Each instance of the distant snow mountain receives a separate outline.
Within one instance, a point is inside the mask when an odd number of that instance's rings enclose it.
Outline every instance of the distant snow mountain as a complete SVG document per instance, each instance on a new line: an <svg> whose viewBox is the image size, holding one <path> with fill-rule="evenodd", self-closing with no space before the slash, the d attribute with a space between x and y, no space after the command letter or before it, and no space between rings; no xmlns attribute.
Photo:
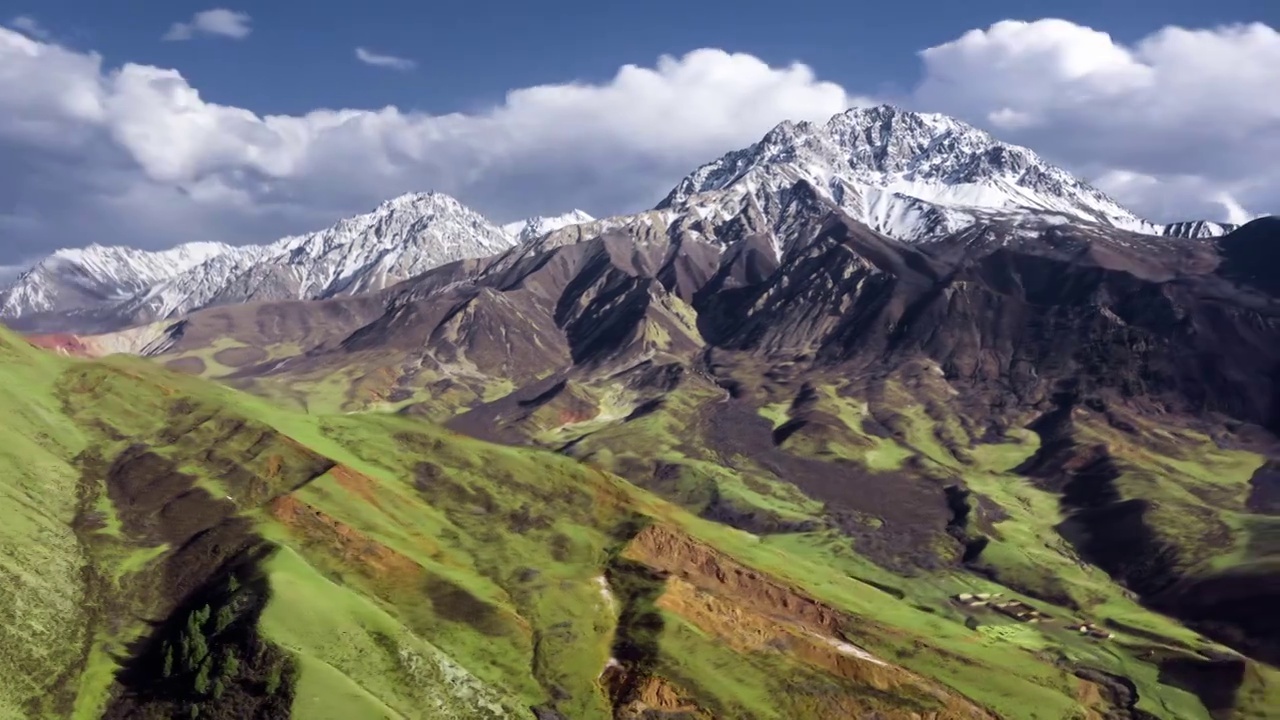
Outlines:
<svg viewBox="0 0 1280 720"><path fill-rule="evenodd" d="M580 210L576 209L568 213L562 215L547 217L535 217L502 226L503 231L517 242L523 242L534 239L568 226L593 222L595 218Z"/></svg>
<svg viewBox="0 0 1280 720"><path fill-rule="evenodd" d="M1044 160L1027 148L1000 142L989 134L945 115L909 112L886 104L839 113L824 124L784 122L773 129L760 142L702 166L680 182L657 208L697 213L703 218L735 216L749 197L760 207L768 207L797 182L806 181L856 219L889 236L910 241L943 237L981 221L1003 221L1041 226L1082 221L1152 235L1206 237L1224 234L1233 227L1205 221L1159 225L1142 219L1099 190Z"/></svg>
<svg viewBox="0 0 1280 720"><path fill-rule="evenodd" d="M226 245L215 243L190 243L160 252L150 252L123 247L106 247L94 244L82 249L58 250L15 278L9 288L0 294L0 318L18 318L29 314L72 312L109 302L123 300L165 279L174 277L232 249Z"/></svg>
<svg viewBox="0 0 1280 720"><path fill-rule="evenodd" d="M130 312L157 318L176 316L204 306L288 298L310 299L331 297L377 290L452 261L498 253L514 244L502 230L451 197L437 193L406 194L383 203L372 212L342 220L331 228L303 235L287 237L267 246L250 246L221 255L157 284L130 300Z"/></svg>
<svg viewBox="0 0 1280 720"><path fill-rule="evenodd" d="M20 277L0 297L0 318L19 326L70 325L79 328L112 328L173 317L208 306L266 300L324 298L377 290L451 261L495 254L515 244L503 230L449 196L437 193L414 193L386 201L371 212L344 220L323 231L285 238L266 246L191 245L156 254L122 248L99 248L59 251Z"/></svg>
<svg viewBox="0 0 1280 720"><path fill-rule="evenodd" d="M1196 238L1218 237L1238 229L1240 225L1228 223L1221 223L1201 220L1195 221L1178 222L1155 226L1159 231L1160 235L1169 237Z"/></svg>

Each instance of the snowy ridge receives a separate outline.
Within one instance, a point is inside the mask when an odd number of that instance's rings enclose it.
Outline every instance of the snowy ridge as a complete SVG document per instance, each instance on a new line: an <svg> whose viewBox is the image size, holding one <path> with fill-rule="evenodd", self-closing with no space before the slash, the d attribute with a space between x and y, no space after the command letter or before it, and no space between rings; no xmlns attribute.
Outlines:
<svg viewBox="0 0 1280 720"><path fill-rule="evenodd" d="M502 230L517 243L521 243L538 238L565 227L594 222L595 218L583 211L576 209L568 213L556 216L546 217L536 217L503 225Z"/></svg>
<svg viewBox="0 0 1280 720"><path fill-rule="evenodd" d="M281 299L315 299L378 290L452 261L499 253L514 243L501 229L449 196L437 193L407 194L385 202L372 212L343 220L322 231L282 239L270 245L240 248L166 280L131 300L130 313L157 318L177 316L209 305Z"/></svg>
<svg viewBox="0 0 1280 720"><path fill-rule="evenodd" d="M748 195L760 202L803 180L813 185L852 217L885 234L910 242L949 235L982 220L1001 220L1021 225L1042 225L1040 215L1063 215L1082 221L1145 234L1208 237L1225 233L1226 226L1206 222L1159 225L1143 220L1110 197L1044 160L1027 148L999 142L989 134L945 115L906 112L890 105L848 110L822 124L785 122L772 129L760 142L704 165L680 182L658 207L726 217L736 213Z"/></svg>
<svg viewBox="0 0 1280 720"><path fill-rule="evenodd" d="M1208 221L1192 221L1172 223L1162 226L1160 234L1167 237L1192 238L1204 238L1221 236L1238 229L1239 225L1227 223L1220 223Z"/></svg>
<svg viewBox="0 0 1280 720"><path fill-rule="evenodd" d="M189 243L165 251L151 252L122 247L107 247L95 244L82 249L65 249L57 251L17 277L0 296L0 317L15 318L28 314L47 312L67 312L87 308L105 301L123 299L164 279L175 276L232 250L230 246L217 243Z"/></svg>
<svg viewBox="0 0 1280 720"><path fill-rule="evenodd" d="M176 316L213 305L283 299L315 299L377 290L452 261L495 254L512 246L515 241L495 225L445 194L416 192L388 200L369 213L346 219L322 231L285 238L266 246L186 246L164 253L147 253L119 248L58 251L20 279L5 295L0 317L17 318L49 312L93 311L107 325L138 324ZM75 287L86 267L95 269L95 281L102 290L91 297L78 296L83 302L57 305L37 299L66 292L66 288ZM123 270L135 262L132 276Z"/></svg>

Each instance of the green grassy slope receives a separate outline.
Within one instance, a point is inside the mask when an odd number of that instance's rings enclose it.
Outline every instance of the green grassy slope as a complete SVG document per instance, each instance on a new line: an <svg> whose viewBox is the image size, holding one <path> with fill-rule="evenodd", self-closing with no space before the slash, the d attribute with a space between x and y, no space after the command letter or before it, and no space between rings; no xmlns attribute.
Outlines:
<svg viewBox="0 0 1280 720"><path fill-rule="evenodd" d="M787 455L822 462L830 476L861 475L870 493L886 494L910 478L942 496L948 484L969 490L970 535L986 543L974 560L961 562L961 547L939 526L934 534L894 535L894 520L861 513L862 532L834 529L824 501L798 490L796 468L761 449L730 454L713 439L715 421L699 419L695 407L717 407L724 400L701 398L687 387L665 397L660 410L623 423L588 418L565 426L538 429L532 440L554 447L568 444L572 453L627 477L697 513L730 520L757 533L744 541L741 534L717 530L720 546L768 571L814 587L833 571L858 581L859 594L835 591L840 604L898 631L930 636L933 651L911 652L890 635L859 640L926 674L948 678L968 695L1007 713L1069 718L1078 706L1062 668L1087 668L1127 678L1137 687L1137 709L1164 717L1266 717L1280 696L1275 669L1252 662L1149 607L1105 570L1087 561L1060 532L1069 514L1061 493L1018 470L1039 451L1039 439L1030 430L1008 429L1003 437L983 436L945 403L946 387L890 379L876 387L856 389L841 379L808 382L799 404L795 384L764 385L747 394ZM1080 444L1109 448L1121 469L1118 500L1139 499L1150 507L1145 519L1190 577L1275 563L1266 543L1271 519L1245 510L1250 478L1265 459L1256 453L1222 448L1194 432L1160 427L1132 417L1129 431L1118 430L1104 416L1085 413L1078 420ZM1207 708L1199 687L1172 679L1171 666L1232 657L1259 679L1253 690L1242 686ZM1049 613L1055 621L1031 626L983 608L962 608L950 600L957 594L983 592L1021 599ZM930 572L894 570L908 550L936 564ZM1108 628L1115 636L1102 642L1066 628L1082 621ZM611 389L579 385L579 395L610 394ZM777 434L798 418L805 420L792 435ZM1016 709L1031 696L1039 699L1036 710ZM878 602L857 599L870 591ZM872 507L874 495L858 501Z"/></svg>
<svg viewBox="0 0 1280 720"><path fill-rule="evenodd" d="M77 510L79 474L71 461L88 443L82 431L64 417L53 390L63 364L6 333L0 335L0 465L4 470L4 482L0 484L0 588L0 647L9 649L0 656L0 717L23 717L28 711L46 715L68 712L75 693L75 666L89 637L83 624L66 621L78 615L83 573L87 560L71 525Z"/></svg>
<svg viewBox="0 0 1280 720"><path fill-rule="evenodd" d="M715 394L671 397L664 410L633 421L543 427L549 446L579 439L586 463L555 452L490 445L408 417L382 414L306 414L129 357L83 362L44 354L0 330L0 457L5 465L0 532L0 717L169 717L201 707L200 717L238 717L245 707L303 718L535 717L600 718L683 711L687 717L789 718L936 713L936 717L1006 717L1094 717L1117 705L1106 681L1078 676L1080 667L1131 679L1138 689L1137 707L1162 718L1208 718L1210 712L1193 692L1161 677L1157 655L1188 656L1226 650L1144 607L1047 538L1060 513L1049 496L1009 470L1036 449L1030 436L1006 444L974 443L965 463L943 450L918 414L900 439L875 438L871 470L914 457L965 477L971 489L1010 510L994 527L989 561L997 580L1010 575L1029 596L956 566L906 576L872 560L824 517L824 504L744 457L725 458L690 447L694 411ZM1134 629L1102 643L1054 625L1032 626L949 602L955 592L1001 591L1044 607L1042 583L1061 583L1079 607L1050 612L1100 622L1113 617ZM1250 662L1234 716L1258 718L1276 697L1276 671ZM709 488L724 505L772 522L768 531L747 531L697 517ZM644 489L620 477L641 457L671 464L670 480ZM853 425L823 441L855 459L866 457ZM832 415L854 417L863 405L832 392ZM191 658L191 670L158 671L172 655ZM627 397L596 397L600 407L626 406Z"/></svg>

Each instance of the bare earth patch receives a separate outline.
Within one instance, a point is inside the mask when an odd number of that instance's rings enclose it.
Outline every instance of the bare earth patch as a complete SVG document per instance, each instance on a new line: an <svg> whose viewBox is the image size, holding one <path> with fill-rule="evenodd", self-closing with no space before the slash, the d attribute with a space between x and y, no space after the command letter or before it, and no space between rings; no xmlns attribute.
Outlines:
<svg viewBox="0 0 1280 720"><path fill-rule="evenodd" d="M217 351L212 357L215 361L225 366L237 368L262 362L268 359L269 355L265 350L257 347L234 347Z"/></svg>
<svg viewBox="0 0 1280 720"><path fill-rule="evenodd" d="M206 372L207 366L203 359L196 357L185 357L167 361L165 364L166 369L180 373L195 375L201 375Z"/></svg>

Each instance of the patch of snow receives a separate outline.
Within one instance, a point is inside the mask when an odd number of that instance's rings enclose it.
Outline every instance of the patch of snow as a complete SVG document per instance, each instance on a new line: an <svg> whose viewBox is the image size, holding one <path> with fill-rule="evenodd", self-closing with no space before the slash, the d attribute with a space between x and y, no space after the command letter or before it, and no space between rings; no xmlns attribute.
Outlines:
<svg viewBox="0 0 1280 720"><path fill-rule="evenodd" d="M565 227L593 222L595 218L581 210L575 209L568 213L556 216L544 217L535 217L501 226L502 231L516 242L521 243L538 238Z"/></svg>
<svg viewBox="0 0 1280 720"><path fill-rule="evenodd" d="M610 613L616 612L616 599L612 592L607 579L603 574L595 578L595 582L598 584L600 593L603 601Z"/></svg>
<svg viewBox="0 0 1280 720"><path fill-rule="evenodd" d="M865 650L847 642L838 639L825 636L811 631L809 634L843 654L880 665L888 667L888 663L878 658Z"/></svg>
<svg viewBox="0 0 1280 720"><path fill-rule="evenodd" d="M598 678L602 678L608 670L615 668L623 668L617 658L610 656L599 673Z"/></svg>

